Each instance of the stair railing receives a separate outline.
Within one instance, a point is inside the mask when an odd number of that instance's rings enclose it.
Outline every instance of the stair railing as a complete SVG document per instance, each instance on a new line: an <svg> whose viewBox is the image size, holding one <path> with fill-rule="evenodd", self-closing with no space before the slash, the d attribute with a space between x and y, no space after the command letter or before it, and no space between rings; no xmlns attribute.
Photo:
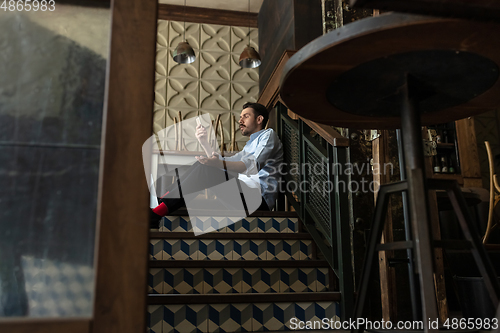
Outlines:
<svg viewBox="0 0 500 333"><path fill-rule="evenodd" d="M338 286L341 293L341 319L345 320L352 315L354 302L354 283L352 247L352 215L350 211L352 196L348 191L350 179L347 169L348 163L349 140L341 135L330 126L322 125L300 117L291 118L288 114L288 108L279 102L276 104L277 118L277 130L283 145L284 153L284 167L282 188L291 204L298 213L306 228L338 277Z"/></svg>

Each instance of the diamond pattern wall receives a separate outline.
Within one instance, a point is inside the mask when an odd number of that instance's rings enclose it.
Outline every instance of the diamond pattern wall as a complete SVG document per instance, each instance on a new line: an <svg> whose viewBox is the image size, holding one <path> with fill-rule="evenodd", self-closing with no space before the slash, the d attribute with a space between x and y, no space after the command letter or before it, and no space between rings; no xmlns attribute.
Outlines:
<svg viewBox="0 0 500 333"><path fill-rule="evenodd" d="M249 101L254 102L258 99L259 87L259 80L258 69L243 69L238 65L239 56L249 41L251 46L258 48L258 30L253 28L192 23L186 22L186 39L193 48L197 56L196 61L191 64L178 64L173 60L172 55L178 43L183 40L184 26L183 22L159 20L157 30L157 47L155 77L156 78L153 129L155 133L173 124L180 111L182 119L187 119L205 113L211 114L214 121L220 113L223 126L225 142L229 144L231 137L231 130L232 112L236 117L237 122L243 104ZM234 133L237 144L241 150L247 140L235 126ZM166 150L175 150L174 140L166 142ZM183 132L183 138L194 138L194 133Z"/></svg>

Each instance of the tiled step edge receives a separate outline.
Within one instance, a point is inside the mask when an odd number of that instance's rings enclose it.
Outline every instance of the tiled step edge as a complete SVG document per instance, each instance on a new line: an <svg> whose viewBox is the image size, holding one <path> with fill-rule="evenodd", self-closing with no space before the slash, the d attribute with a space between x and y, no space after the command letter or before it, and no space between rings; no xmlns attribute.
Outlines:
<svg viewBox="0 0 500 333"><path fill-rule="evenodd" d="M336 302L341 300L341 292L305 292L301 293L267 293L227 294L149 294L146 302L150 305L179 304L221 304L226 303L230 304L241 303L261 303L294 302L324 302L322 301Z"/></svg>
<svg viewBox="0 0 500 333"><path fill-rule="evenodd" d="M150 234L150 239L281 239L287 240L294 239L300 239L311 240L312 238L309 233L257 233L253 232L245 233L228 233L224 232L214 233L210 233L202 234L197 236L190 232L169 232L152 231Z"/></svg>
<svg viewBox="0 0 500 333"><path fill-rule="evenodd" d="M321 260L149 260L149 268L310 268L329 267L328 262Z"/></svg>
<svg viewBox="0 0 500 333"><path fill-rule="evenodd" d="M227 210L209 210L211 211L203 210L189 210L189 215L185 208L182 208L168 215L173 216L190 216L188 215L196 216L207 216L208 212L210 216L219 217L236 217L241 215L241 211L236 211L232 212ZM297 212L272 211L256 211L249 215L249 217L283 217L298 218Z"/></svg>

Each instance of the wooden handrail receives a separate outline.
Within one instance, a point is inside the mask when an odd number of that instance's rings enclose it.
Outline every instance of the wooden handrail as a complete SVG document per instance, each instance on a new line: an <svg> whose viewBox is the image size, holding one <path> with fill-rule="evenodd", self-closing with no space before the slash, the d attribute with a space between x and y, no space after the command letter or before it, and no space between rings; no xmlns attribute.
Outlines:
<svg viewBox="0 0 500 333"><path fill-rule="evenodd" d="M299 116L299 118L318 134L334 147L349 147L349 139L344 137L333 128L330 126L324 124L320 124L315 122Z"/></svg>

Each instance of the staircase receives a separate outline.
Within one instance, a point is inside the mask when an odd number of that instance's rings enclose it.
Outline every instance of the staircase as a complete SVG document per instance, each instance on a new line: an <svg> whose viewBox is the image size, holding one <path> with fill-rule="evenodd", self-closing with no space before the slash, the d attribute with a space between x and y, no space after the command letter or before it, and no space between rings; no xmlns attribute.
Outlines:
<svg viewBox="0 0 500 333"><path fill-rule="evenodd" d="M202 223L206 226L228 225L222 229L194 237L187 211L179 211L179 215L163 218L159 229L151 229L148 298L148 332L154 333L227 332L256 332L265 331L276 332L289 331L295 328L290 321L294 317L302 321L320 321L324 318L338 318L340 293L332 291L335 279L326 261L318 259L314 244L309 234L302 231L301 223L295 213L283 212L257 212L242 220L230 216L210 217L198 217L196 224Z"/></svg>

